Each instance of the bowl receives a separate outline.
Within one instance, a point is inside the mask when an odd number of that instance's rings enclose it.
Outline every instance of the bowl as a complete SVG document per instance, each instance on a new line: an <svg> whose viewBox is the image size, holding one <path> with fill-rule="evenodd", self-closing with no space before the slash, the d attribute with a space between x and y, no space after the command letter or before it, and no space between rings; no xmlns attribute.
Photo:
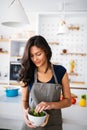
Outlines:
<svg viewBox="0 0 87 130"><path fill-rule="evenodd" d="M38 114L34 113L36 114L34 116L31 112L31 110L28 114L28 118L32 123L34 126L39 126L44 123L45 120L47 115L47 112L43 111ZM38 115L42 113L43 113L42 115Z"/></svg>
<svg viewBox="0 0 87 130"><path fill-rule="evenodd" d="M9 97L13 97L18 96L18 92L19 88L6 88L5 93L6 91L6 96Z"/></svg>

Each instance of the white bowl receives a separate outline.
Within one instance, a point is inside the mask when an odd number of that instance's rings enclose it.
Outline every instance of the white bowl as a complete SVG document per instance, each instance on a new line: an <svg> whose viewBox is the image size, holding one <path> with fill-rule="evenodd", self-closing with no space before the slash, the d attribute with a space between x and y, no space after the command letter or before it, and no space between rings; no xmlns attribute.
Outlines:
<svg viewBox="0 0 87 130"><path fill-rule="evenodd" d="M46 118L47 114L44 110L43 112L46 114L43 116L39 116L41 117L32 115L29 113L28 114L28 118L32 123L34 126L40 126L43 122L44 124L44 122Z"/></svg>

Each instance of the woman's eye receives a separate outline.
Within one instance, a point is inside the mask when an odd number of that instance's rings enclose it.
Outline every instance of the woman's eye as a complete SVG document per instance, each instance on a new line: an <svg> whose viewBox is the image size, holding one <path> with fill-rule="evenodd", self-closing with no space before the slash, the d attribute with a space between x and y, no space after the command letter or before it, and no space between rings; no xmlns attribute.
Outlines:
<svg viewBox="0 0 87 130"><path fill-rule="evenodd" d="M41 54L42 53L38 53L37 56L40 56Z"/></svg>
<svg viewBox="0 0 87 130"><path fill-rule="evenodd" d="M34 55L30 55L31 59L33 56Z"/></svg>

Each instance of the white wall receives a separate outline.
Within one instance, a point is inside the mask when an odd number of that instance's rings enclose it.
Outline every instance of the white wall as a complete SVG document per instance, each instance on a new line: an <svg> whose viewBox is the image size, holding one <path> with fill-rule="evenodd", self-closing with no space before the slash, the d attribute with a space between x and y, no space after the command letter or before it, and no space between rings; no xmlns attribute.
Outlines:
<svg viewBox="0 0 87 130"><path fill-rule="evenodd" d="M69 33L63 34L62 35L58 34L59 25L60 21L60 15L53 13L55 14L40 14L39 17L38 34L40 34L44 36L47 40L49 42L56 42L60 43L58 45L54 44L50 44L53 53L52 58L52 62L57 62L55 63L61 64L66 67L68 72L70 72L70 61L73 60L75 61L75 68L74 73L78 75L69 75L71 81L74 82L83 82L87 83L86 74L85 72L87 71L87 51L86 47L87 35L87 18L84 14L83 16L79 14L72 14L72 13L66 16L65 19L67 26L73 25L75 26L79 26L80 29L78 30L69 30ZM67 52L72 54L66 55L61 55L63 49L67 49ZM85 54L84 56L81 54ZM87 89L87 86L85 86L86 87Z"/></svg>

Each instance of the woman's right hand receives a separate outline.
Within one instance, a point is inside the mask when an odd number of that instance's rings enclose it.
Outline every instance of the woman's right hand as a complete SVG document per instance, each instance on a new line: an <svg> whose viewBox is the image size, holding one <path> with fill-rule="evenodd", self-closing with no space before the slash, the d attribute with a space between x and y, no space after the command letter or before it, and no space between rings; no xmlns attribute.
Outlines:
<svg viewBox="0 0 87 130"><path fill-rule="evenodd" d="M24 119L27 126L32 128L36 128L36 126L32 125L32 123L28 118L28 116L29 108L25 109L24 110Z"/></svg>

